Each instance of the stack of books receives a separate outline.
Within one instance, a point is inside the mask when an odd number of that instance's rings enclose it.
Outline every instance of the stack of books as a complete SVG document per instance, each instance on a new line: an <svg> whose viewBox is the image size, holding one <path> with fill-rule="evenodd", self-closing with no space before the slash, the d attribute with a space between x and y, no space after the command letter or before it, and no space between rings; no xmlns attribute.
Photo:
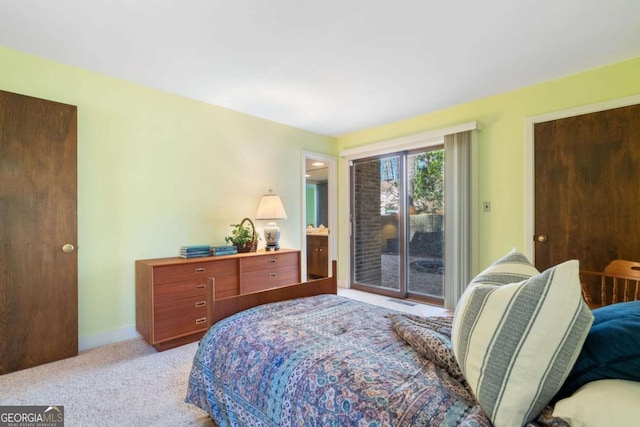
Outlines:
<svg viewBox="0 0 640 427"><path fill-rule="evenodd" d="M236 246L226 245L224 246L213 246L210 248L210 252L212 256L219 256L237 254L237 250Z"/></svg>
<svg viewBox="0 0 640 427"><path fill-rule="evenodd" d="M189 246L181 246L180 251L180 255L179 253L180 258L190 258L205 257L210 256L210 251L211 245L191 245Z"/></svg>

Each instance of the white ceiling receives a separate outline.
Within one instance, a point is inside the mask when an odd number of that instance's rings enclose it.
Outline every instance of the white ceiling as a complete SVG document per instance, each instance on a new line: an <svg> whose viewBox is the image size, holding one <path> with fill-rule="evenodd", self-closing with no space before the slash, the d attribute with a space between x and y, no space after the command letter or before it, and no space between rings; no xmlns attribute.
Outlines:
<svg viewBox="0 0 640 427"><path fill-rule="evenodd" d="M322 182L328 180L328 165L324 162L313 159L305 159L305 164L306 182Z"/></svg>
<svg viewBox="0 0 640 427"><path fill-rule="evenodd" d="M300 128L327 135L335 135L390 122L627 59L640 56L640 0L322 0L122 0L100 1L74 0L7 0L0 2L0 45Z"/></svg>

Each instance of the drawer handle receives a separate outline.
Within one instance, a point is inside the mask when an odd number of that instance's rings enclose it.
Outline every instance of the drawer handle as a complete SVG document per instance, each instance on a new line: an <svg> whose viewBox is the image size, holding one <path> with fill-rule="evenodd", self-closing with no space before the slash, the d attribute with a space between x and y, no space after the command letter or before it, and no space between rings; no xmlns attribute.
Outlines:
<svg viewBox="0 0 640 427"><path fill-rule="evenodd" d="M278 259L272 258L268 260L268 263L273 264L274 264L278 261L276 260Z"/></svg>
<svg viewBox="0 0 640 427"><path fill-rule="evenodd" d="M198 308L206 306L206 301L200 301L195 303L195 307Z"/></svg>
<svg viewBox="0 0 640 427"><path fill-rule="evenodd" d="M202 290L206 289L206 284L198 284L200 285L196 285L195 289L198 290Z"/></svg>
<svg viewBox="0 0 640 427"><path fill-rule="evenodd" d="M203 267L199 267L201 268L196 268L195 271L197 273L203 273L205 272L205 268Z"/></svg>
<svg viewBox="0 0 640 427"><path fill-rule="evenodd" d="M272 272L273 273L269 273L269 278L274 278L278 275L276 273Z"/></svg>
<svg viewBox="0 0 640 427"><path fill-rule="evenodd" d="M206 322L206 317L201 317L203 318L199 318L195 320L195 323L198 324L202 324Z"/></svg>

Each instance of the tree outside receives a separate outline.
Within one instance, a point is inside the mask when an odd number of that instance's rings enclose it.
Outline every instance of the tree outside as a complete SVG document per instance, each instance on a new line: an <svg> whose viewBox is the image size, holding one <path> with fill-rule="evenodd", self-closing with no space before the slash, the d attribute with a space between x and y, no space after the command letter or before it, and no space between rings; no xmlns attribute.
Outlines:
<svg viewBox="0 0 640 427"><path fill-rule="evenodd" d="M412 195L414 207L418 213L442 214L444 206L444 149L439 149L412 156L413 160L413 167L409 169L414 171L414 177L409 176L409 182L413 182L413 190L410 194Z"/></svg>

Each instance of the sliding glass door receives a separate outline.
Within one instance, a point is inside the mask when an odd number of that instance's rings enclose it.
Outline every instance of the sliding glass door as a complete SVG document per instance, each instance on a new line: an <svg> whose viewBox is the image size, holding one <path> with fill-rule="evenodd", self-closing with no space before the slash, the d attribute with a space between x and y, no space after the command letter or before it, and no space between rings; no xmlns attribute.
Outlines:
<svg viewBox="0 0 640 427"><path fill-rule="evenodd" d="M401 155L391 155L382 158L368 159L354 162L351 169L352 177L352 248L353 280L354 288L361 286L387 295L400 296L401 288L400 275L404 272L400 265L400 227L404 225L400 218L399 214L402 209L398 196L402 184L400 177L403 171Z"/></svg>
<svg viewBox="0 0 640 427"><path fill-rule="evenodd" d="M441 146L425 150L419 150L354 161L351 168L352 282L354 288L401 298L412 297L442 304L443 299L444 247L444 152Z"/></svg>
<svg viewBox="0 0 640 427"><path fill-rule="evenodd" d="M444 204L444 148L438 148L433 150L408 154L407 158L408 170L407 176L410 198L410 205L408 209L408 243L407 248L408 254L407 295L419 297L443 304L444 250L444 223L445 219Z"/></svg>

